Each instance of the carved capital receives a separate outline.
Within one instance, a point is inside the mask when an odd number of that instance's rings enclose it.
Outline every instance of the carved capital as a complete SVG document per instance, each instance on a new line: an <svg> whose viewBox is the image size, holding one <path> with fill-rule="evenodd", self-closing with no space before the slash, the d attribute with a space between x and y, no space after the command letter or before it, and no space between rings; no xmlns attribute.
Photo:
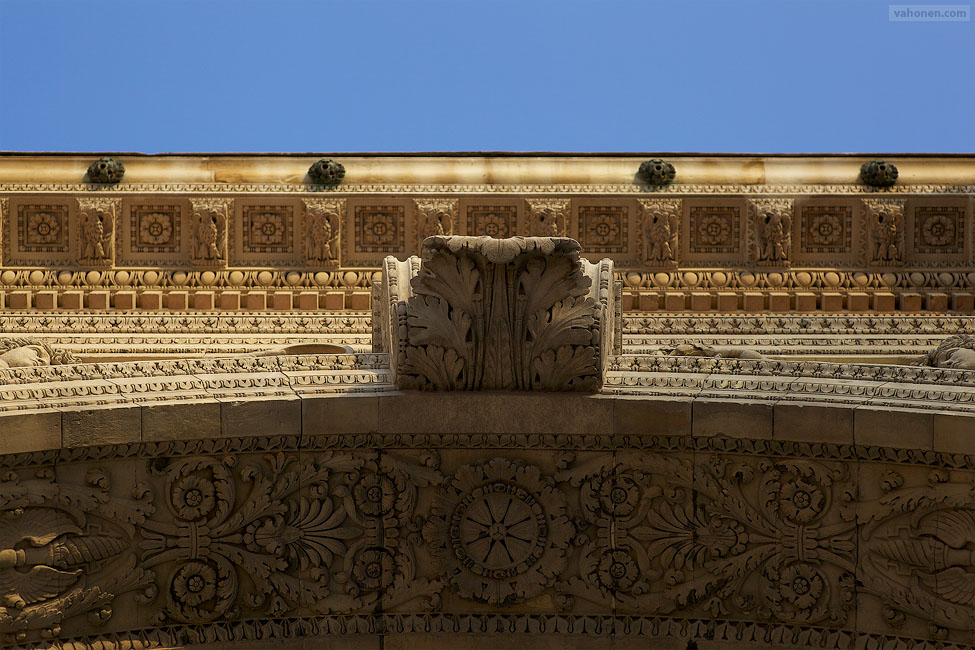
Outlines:
<svg viewBox="0 0 975 650"><path fill-rule="evenodd" d="M570 206L570 199L526 199L529 209L529 220L528 224L529 234L534 237L564 237L568 235L568 217Z"/></svg>
<svg viewBox="0 0 975 650"><path fill-rule="evenodd" d="M600 388L607 354L612 347L616 313L612 261L604 260L595 265L581 259L579 242L566 238L540 238L432 237L424 241L422 261L415 257L402 262L387 256L373 323L380 323L397 384L403 389L446 390L596 391Z"/></svg>
<svg viewBox="0 0 975 650"><path fill-rule="evenodd" d="M753 199L748 202L749 254L752 261L760 266L789 267L792 249L792 231L794 199Z"/></svg>
<svg viewBox="0 0 975 650"><path fill-rule="evenodd" d="M112 266L115 258L115 234L118 217L121 212L121 198L83 198L78 200L80 223L77 254L79 264L87 266Z"/></svg>
<svg viewBox="0 0 975 650"><path fill-rule="evenodd" d="M677 199L639 199L642 211L640 232L641 240L641 253L644 263L651 266L677 267L678 238L681 207L681 201Z"/></svg>
<svg viewBox="0 0 975 650"><path fill-rule="evenodd" d="M227 264L227 230L233 203L233 199L191 199L192 210L190 259L193 265L199 267L221 267Z"/></svg>
<svg viewBox="0 0 975 650"><path fill-rule="evenodd" d="M907 199L864 199L863 203L866 214L867 237L863 238L867 246L866 256L869 263L874 266L898 266L904 264L905 235L904 218Z"/></svg>
<svg viewBox="0 0 975 650"><path fill-rule="evenodd" d="M418 243L420 247L425 237L436 236L453 235L458 212L458 199L418 199L414 201L417 212L417 223Z"/></svg>
<svg viewBox="0 0 975 650"><path fill-rule="evenodd" d="M305 245L305 260L307 264L333 268L338 267L340 263L341 222L346 209L346 199L304 199L306 214L304 235Z"/></svg>

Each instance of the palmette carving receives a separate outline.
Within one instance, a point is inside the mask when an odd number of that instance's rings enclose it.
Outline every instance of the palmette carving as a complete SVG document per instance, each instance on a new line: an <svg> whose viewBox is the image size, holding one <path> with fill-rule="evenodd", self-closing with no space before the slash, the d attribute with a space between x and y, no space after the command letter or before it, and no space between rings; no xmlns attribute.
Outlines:
<svg viewBox="0 0 975 650"><path fill-rule="evenodd" d="M575 240L551 238L432 237L425 240L422 264L416 264L416 257L402 263L388 257L385 266L385 296L379 317L389 337L393 368L400 388L446 390L508 390L595 391L601 385L603 360L612 344L614 310L611 262L606 260L595 266L579 259L579 245ZM411 294L403 294L407 279L415 274L410 284Z"/></svg>

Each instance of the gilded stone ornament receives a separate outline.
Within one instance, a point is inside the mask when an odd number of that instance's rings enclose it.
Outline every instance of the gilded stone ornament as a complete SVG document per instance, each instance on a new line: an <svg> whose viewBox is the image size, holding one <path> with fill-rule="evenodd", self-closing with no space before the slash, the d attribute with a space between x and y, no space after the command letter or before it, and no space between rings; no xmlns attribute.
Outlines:
<svg viewBox="0 0 975 650"><path fill-rule="evenodd" d="M122 162L116 159L108 157L103 157L91 163L87 170L87 177L89 182L101 184L118 184L122 179L125 172L125 168Z"/></svg>
<svg viewBox="0 0 975 650"><path fill-rule="evenodd" d="M861 167L860 174L860 179L864 184L877 187L889 187L895 185L898 175L898 169L892 164L883 160L875 160L864 163Z"/></svg>
<svg viewBox="0 0 975 650"><path fill-rule="evenodd" d="M652 159L641 163L637 174L639 179L645 183L658 186L665 185L672 183L676 176L676 168L670 163L660 159Z"/></svg>
<svg viewBox="0 0 975 650"><path fill-rule="evenodd" d="M336 185L342 182L345 175L345 169L343 165L331 159L322 158L311 165L308 171L308 175L313 184L326 185Z"/></svg>

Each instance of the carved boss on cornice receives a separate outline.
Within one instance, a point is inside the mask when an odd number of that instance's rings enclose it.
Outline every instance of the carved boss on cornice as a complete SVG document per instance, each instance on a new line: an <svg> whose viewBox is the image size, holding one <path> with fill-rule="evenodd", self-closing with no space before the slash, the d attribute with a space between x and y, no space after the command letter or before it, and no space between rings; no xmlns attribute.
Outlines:
<svg viewBox="0 0 975 650"><path fill-rule="evenodd" d="M494 390L595 391L601 387L606 357L612 345L616 318L612 262L606 259L594 265L580 258L580 244L571 238L528 238L452 237L434 236L423 241L423 258L412 257L402 262L391 256L386 258L374 308L375 341L390 354L390 362L399 388L431 390Z"/></svg>

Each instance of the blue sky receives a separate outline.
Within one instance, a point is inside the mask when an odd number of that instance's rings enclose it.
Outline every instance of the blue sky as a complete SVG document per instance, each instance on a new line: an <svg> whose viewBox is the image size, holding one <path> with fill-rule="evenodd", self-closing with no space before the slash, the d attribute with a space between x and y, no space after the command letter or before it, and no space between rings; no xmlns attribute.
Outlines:
<svg viewBox="0 0 975 650"><path fill-rule="evenodd" d="M891 22L887 3L870 0L674 1L587 0L0 0L0 150L34 151L255 152L448 151L975 152L975 22Z"/></svg>

